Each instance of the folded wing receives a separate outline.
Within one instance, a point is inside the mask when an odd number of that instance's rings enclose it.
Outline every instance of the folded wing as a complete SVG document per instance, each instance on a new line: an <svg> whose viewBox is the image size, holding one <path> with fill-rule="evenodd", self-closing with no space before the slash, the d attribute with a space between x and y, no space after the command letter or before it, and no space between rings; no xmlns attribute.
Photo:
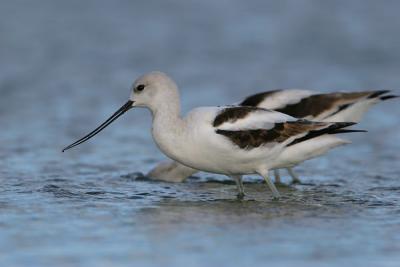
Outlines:
<svg viewBox="0 0 400 267"><path fill-rule="evenodd" d="M271 109L284 113L297 118L303 118L311 120L320 120L329 121L330 118L346 120L347 121L358 121L360 116L367 111L370 106L384 100L390 99L397 96L391 95L389 90L364 91L360 92L343 92L327 93L323 94L314 92L309 90L293 89L287 89L285 90L277 90L260 93L247 97L240 105L252 106L257 107ZM342 114L341 117L336 115ZM348 115L346 113L349 109Z"/></svg>
<svg viewBox="0 0 400 267"><path fill-rule="evenodd" d="M242 149L251 149L272 144L283 143L286 147L301 142L326 134L333 134L345 132L352 132L358 130L346 130L345 128L354 124L351 122L340 122L336 123L324 122L314 122L306 120L294 118L278 112L252 107L240 107L239 106L223 108L217 115L213 123L216 133L224 136L236 145Z"/></svg>

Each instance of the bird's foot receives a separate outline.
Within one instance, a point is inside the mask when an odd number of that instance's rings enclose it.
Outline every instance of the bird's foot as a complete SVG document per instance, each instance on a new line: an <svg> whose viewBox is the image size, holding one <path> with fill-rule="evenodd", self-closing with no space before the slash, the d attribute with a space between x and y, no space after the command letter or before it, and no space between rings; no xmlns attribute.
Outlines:
<svg viewBox="0 0 400 267"><path fill-rule="evenodd" d="M275 182L274 184L278 187L283 188L289 188L293 185L291 183L289 184L283 183L279 183Z"/></svg>
<svg viewBox="0 0 400 267"><path fill-rule="evenodd" d="M293 179L291 183L291 185L299 185L303 184L301 180L299 179Z"/></svg>
<svg viewBox="0 0 400 267"><path fill-rule="evenodd" d="M241 192L242 193L238 193L237 195L237 199L239 200L243 200L245 196L245 194Z"/></svg>

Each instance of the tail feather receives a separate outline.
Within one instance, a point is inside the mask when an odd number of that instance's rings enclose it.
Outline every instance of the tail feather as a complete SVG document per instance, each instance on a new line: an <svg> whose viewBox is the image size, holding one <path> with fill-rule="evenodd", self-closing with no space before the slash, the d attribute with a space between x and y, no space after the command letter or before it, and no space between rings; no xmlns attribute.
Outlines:
<svg viewBox="0 0 400 267"><path fill-rule="evenodd" d="M326 153L330 150L336 147L347 144L352 143L349 141L341 138L336 135L323 135L317 137L313 139L307 140L292 146L287 147L278 158L283 162L280 167L296 166L298 164L305 161L322 155Z"/></svg>

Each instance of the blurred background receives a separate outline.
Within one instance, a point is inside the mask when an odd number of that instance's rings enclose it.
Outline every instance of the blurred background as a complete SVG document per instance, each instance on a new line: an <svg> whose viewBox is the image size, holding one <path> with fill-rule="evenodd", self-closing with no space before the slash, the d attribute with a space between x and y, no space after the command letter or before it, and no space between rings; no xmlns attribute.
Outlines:
<svg viewBox="0 0 400 267"><path fill-rule="evenodd" d="M141 74L154 70L164 71L175 79L180 88L184 112L196 106L234 103L253 93L280 88L305 88L324 92L387 89L400 93L400 22L398 1L353 0L209 1L101 1L39 1L1 0L0 8L0 266L156 266L163 265L186 266L264 266L268 263L275 266L356 266L398 266L400 261L400 168L399 103L397 99L375 106L358 127L370 132L348 136L354 143L295 168L307 185L280 187L285 197L279 202L271 201L270 193L258 177L245 177L247 195L246 201L236 201L236 187L228 178L202 173L182 185L148 181L141 176L165 158L153 143L150 133L151 116L147 110L131 111L89 142L65 153L60 149L94 128L127 100L131 83Z"/></svg>

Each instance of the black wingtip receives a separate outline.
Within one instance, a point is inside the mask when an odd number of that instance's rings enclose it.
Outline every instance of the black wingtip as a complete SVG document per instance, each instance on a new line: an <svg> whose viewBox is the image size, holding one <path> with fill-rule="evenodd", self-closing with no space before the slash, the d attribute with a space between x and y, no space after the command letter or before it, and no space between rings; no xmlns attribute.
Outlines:
<svg viewBox="0 0 400 267"><path fill-rule="evenodd" d="M344 128L357 124L356 122L333 122L326 128L325 128L318 130L313 130L309 132L305 136L298 138L294 140L289 144L286 146L290 146L310 139L326 134L336 134L343 133L362 132L366 132L365 130L361 130L343 129Z"/></svg>
<svg viewBox="0 0 400 267"><path fill-rule="evenodd" d="M398 95L389 95L388 93L392 92L389 90L378 90L380 91L375 91L371 92L371 93L368 97L369 99L378 98L383 101L386 100L399 97Z"/></svg>
<svg viewBox="0 0 400 267"><path fill-rule="evenodd" d="M391 99L394 98L400 97L400 96L396 95L384 95L386 96L381 96L380 99L384 101L385 100Z"/></svg>
<svg viewBox="0 0 400 267"><path fill-rule="evenodd" d="M333 131L329 134L335 134L346 133L361 132L367 132L367 130L361 130L345 129L339 129L335 131Z"/></svg>
<svg viewBox="0 0 400 267"><path fill-rule="evenodd" d="M366 130L348 129L343 129L356 124L358 123L354 122L338 122L333 125L329 127L331 130L331 131L327 133L332 134L347 133L360 132L367 132Z"/></svg>
<svg viewBox="0 0 400 267"><path fill-rule="evenodd" d="M374 91L367 97L371 99L373 98L376 98L384 94L386 94L390 92L390 90L380 90L378 91Z"/></svg>
<svg viewBox="0 0 400 267"><path fill-rule="evenodd" d="M357 124L356 122L338 122L334 124L330 127L333 128L339 129L351 126Z"/></svg>

